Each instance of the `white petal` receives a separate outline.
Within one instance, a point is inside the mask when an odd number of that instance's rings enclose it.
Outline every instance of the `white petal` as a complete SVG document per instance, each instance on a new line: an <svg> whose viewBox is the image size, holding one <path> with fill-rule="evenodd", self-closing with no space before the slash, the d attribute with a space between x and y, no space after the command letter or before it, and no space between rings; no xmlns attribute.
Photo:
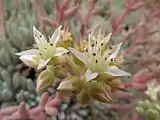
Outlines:
<svg viewBox="0 0 160 120"><path fill-rule="evenodd" d="M80 60L85 64L86 64L85 57L86 57L85 54L78 51L73 48L69 48L70 51Z"/></svg>
<svg viewBox="0 0 160 120"><path fill-rule="evenodd" d="M88 41L92 39L91 38L92 34L88 34Z"/></svg>
<svg viewBox="0 0 160 120"><path fill-rule="evenodd" d="M44 68L50 60L52 58L50 58L46 60L41 59L37 68L37 70L40 70Z"/></svg>
<svg viewBox="0 0 160 120"><path fill-rule="evenodd" d="M41 32L37 30L35 26L33 28L33 33L35 41L38 47L39 47L44 44L47 43L46 39L45 38Z"/></svg>
<svg viewBox="0 0 160 120"><path fill-rule="evenodd" d="M100 74L91 72L90 68L89 70L88 68L85 75L86 75L86 80L89 81L95 78Z"/></svg>
<svg viewBox="0 0 160 120"><path fill-rule="evenodd" d="M56 45L60 38L61 32L61 27L63 26L59 26L52 35L50 39L50 42Z"/></svg>
<svg viewBox="0 0 160 120"><path fill-rule="evenodd" d="M18 53L14 53L19 56L26 55L36 55L38 52L39 51L35 49L32 49L24 51Z"/></svg>
<svg viewBox="0 0 160 120"><path fill-rule="evenodd" d="M113 76L130 76L131 74L122 70L115 66L109 66L106 71L107 72L103 72Z"/></svg>
<svg viewBox="0 0 160 120"><path fill-rule="evenodd" d="M96 45L96 43L95 39L93 35L89 34L88 37L88 52L91 53L91 54L96 52L96 47L92 47L91 48L92 44Z"/></svg>
<svg viewBox="0 0 160 120"><path fill-rule="evenodd" d="M57 89L57 90L64 91L70 91L74 89L73 85L72 85L74 81L72 80L64 80L66 81L62 81L59 85Z"/></svg>
<svg viewBox="0 0 160 120"><path fill-rule="evenodd" d="M110 41L112 34L113 33L109 33L105 38L105 43L108 43Z"/></svg>
<svg viewBox="0 0 160 120"><path fill-rule="evenodd" d="M21 56L19 57L22 62L23 60L24 64L25 64L30 67L35 67L37 64L35 60L33 59L34 55L23 55L25 56Z"/></svg>
<svg viewBox="0 0 160 120"><path fill-rule="evenodd" d="M118 57L117 56L120 50L122 43L119 44L115 46L116 48L113 52L109 57L108 59L110 60L112 58Z"/></svg>
<svg viewBox="0 0 160 120"><path fill-rule="evenodd" d="M56 48L56 50L54 56L60 56L70 51L68 51L68 50L62 47L60 47Z"/></svg>

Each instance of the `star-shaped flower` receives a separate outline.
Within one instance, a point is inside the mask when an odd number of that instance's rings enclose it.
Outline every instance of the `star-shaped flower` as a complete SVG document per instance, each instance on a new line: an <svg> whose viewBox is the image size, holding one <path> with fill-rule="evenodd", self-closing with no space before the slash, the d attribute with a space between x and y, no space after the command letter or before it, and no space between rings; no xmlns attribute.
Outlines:
<svg viewBox="0 0 160 120"><path fill-rule="evenodd" d="M37 68L37 70L43 69L48 63L51 59L55 57L60 56L68 52L68 50L62 47L56 47L57 44L60 39L61 31L61 27L63 26L59 26L52 35L49 39L49 41L47 41L41 32L37 30L35 26L33 28L33 33L36 44L37 49L32 49L20 52L21 53L16 53L16 55L20 56L20 59L27 65L31 67Z"/></svg>
<svg viewBox="0 0 160 120"><path fill-rule="evenodd" d="M69 48L69 49L78 59L84 63L87 69L86 72L86 77L87 81L94 79L100 74L107 74L113 76L119 77L120 76L130 76L130 74L120 69L116 66L111 64L118 55L119 52L121 47L122 43L112 46L112 47L107 44L109 41L111 37L111 32L108 36L104 37L99 37L99 35L97 40L92 34L89 34L87 47L85 51L86 52L80 52L73 48Z"/></svg>

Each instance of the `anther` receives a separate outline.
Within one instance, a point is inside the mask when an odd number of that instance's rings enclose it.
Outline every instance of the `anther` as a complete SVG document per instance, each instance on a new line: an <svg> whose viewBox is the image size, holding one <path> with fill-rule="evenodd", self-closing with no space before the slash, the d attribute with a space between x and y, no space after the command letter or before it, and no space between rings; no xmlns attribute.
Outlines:
<svg viewBox="0 0 160 120"><path fill-rule="evenodd" d="M101 43L101 45L102 47L104 43Z"/></svg>
<svg viewBox="0 0 160 120"><path fill-rule="evenodd" d="M41 55L43 54L39 53L40 56L43 56Z"/></svg>
<svg viewBox="0 0 160 120"><path fill-rule="evenodd" d="M91 47L94 47L94 44L92 44Z"/></svg>
<svg viewBox="0 0 160 120"><path fill-rule="evenodd" d="M111 58L112 63L113 62L113 58Z"/></svg>
<svg viewBox="0 0 160 120"><path fill-rule="evenodd" d="M50 42L50 46L53 46L52 42L51 44Z"/></svg>
<svg viewBox="0 0 160 120"><path fill-rule="evenodd" d="M109 49L112 49L112 46L109 46Z"/></svg>
<svg viewBox="0 0 160 120"><path fill-rule="evenodd" d="M93 53L93 56L96 56L96 53Z"/></svg>
<svg viewBox="0 0 160 120"><path fill-rule="evenodd" d="M96 63L98 63L98 60L96 60Z"/></svg>

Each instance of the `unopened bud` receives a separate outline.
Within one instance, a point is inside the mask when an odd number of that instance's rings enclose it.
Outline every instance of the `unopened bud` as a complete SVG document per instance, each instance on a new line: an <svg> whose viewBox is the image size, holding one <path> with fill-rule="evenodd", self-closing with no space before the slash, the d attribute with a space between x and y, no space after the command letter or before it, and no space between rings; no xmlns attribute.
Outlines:
<svg viewBox="0 0 160 120"><path fill-rule="evenodd" d="M148 108L153 108L153 105L152 104L149 100L145 100L144 103L145 108L150 109Z"/></svg>
<svg viewBox="0 0 160 120"><path fill-rule="evenodd" d="M136 107L136 111L142 116L146 115L145 114L145 112L144 108L140 107Z"/></svg>
<svg viewBox="0 0 160 120"><path fill-rule="evenodd" d="M159 120L159 112L153 109L148 109L147 112L147 120Z"/></svg>

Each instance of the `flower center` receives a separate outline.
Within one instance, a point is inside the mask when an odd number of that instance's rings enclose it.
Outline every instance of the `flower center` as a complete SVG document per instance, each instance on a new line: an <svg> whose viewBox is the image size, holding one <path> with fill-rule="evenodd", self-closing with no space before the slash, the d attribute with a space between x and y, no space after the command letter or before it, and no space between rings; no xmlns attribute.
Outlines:
<svg viewBox="0 0 160 120"><path fill-rule="evenodd" d="M51 43L47 43L45 44L39 48L39 54L42 58L46 60L53 56L55 51L55 46Z"/></svg>

